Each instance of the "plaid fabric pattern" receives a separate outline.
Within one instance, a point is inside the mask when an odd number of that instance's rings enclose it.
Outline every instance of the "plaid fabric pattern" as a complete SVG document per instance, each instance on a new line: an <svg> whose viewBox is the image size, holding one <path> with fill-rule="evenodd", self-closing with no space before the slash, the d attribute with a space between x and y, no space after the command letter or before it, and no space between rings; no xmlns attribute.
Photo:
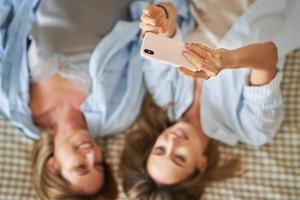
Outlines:
<svg viewBox="0 0 300 200"><path fill-rule="evenodd" d="M300 198L300 49L287 56L282 85L285 107L285 119L280 129L273 142L270 144L258 149L245 145L240 145L236 147L231 147L224 145L220 146L222 154L221 158L226 159L233 155L239 155L242 157L246 173L241 177L229 179L225 181L214 183L206 189L203 199L208 200L246 199L265 200L296 200ZM31 186L30 165L31 147L32 141L22 137L17 129L13 128L7 121L0 117L0 200L36 200L37 198ZM107 160L111 165L118 183L121 183L117 171L119 163L119 159L124 141L124 133L113 137L104 139L101 143L105 150ZM121 185L119 184L119 200L126 200L126 196L122 191Z"/></svg>

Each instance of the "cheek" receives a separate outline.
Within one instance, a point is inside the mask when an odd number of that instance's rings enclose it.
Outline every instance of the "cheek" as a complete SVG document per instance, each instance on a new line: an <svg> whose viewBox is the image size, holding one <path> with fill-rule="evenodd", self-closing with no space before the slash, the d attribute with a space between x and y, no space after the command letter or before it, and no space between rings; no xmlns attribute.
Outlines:
<svg viewBox="0 0 300 200"><path fill-rule="evenodd" d="M71 146L67 145L63 145L65 146L56 146L55 151L54 149L55 154L54 154L56 158L60 163L61 166L67 167L78 161L78 156L74 150L73 150Z"/></svg>
<svg viewBox="0 0 300 200"><path fill-rule="evenodd" d="M96 157L98 158L100 158L98 157L103 158L104 153L101 146L97 144L93 139L92 142L94 146L94 148L93 148L95 152Z"/></svg>
<svg viewBox="0 0 300 200"><path fill-rule="evenodd" d="M192 163L196 163L201 155L201 153L199 145L196 143L192 143L194 144L189 144L187 147L186 152L187 156L187 160Z"/></svg>
<svg viewBox="0 0 300 200"><path fill-rule="evenodd" d="M102 149L100 147L97 147L94 149L95 153L95 157L97 161L98 159L102 161L104 157Z"/></svg>

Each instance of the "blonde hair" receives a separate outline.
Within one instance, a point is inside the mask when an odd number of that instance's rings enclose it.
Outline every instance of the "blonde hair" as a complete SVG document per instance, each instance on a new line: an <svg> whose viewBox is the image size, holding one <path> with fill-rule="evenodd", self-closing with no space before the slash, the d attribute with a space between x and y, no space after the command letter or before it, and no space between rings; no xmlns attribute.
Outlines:
<svg viewBox="0 0 300 200"><path fill-rule="evenodd" d="M94 194L86 195L80 195L75 193L71 191L70 187L70 183L65 180L59 172L55 173L47 168L47 162L50 157L54 155L54 137L51 130L47 130L42 133L40 139L34 143L33 149L32 160L32 168L33 184L38 196L43 200L50 199L59 200L57 199L76 200L90 200L97 199L103 197L102 199L115 199L117 191L115 182L111 175L110 168L106 165L104 171L106 183L102 189L98 192Z"/></svg>
<svg viewBox="0 0 300 200"><path fill-rule="evenodd" d="M237 157L224 164L219 166L219 154L217 142L212 140L209 143L205 153L208 159L207 169L203 174L196 170L193 175L178 183L171 185L158 185L149 175L146 169L146 165L147 159L157 138L162 131L173 124L168 119L166 110L162 109L155 105L152 99L148 97L144 99L141 113L136 126L126 137L125 146L121 158L120 172L122 176L123 180L122 184L125 192L128 195L129 199L150 200L198 200L202 195L206 186L213 181L223 180L227 178L237 176L241 174L242 166L241 158Z"/></svg>

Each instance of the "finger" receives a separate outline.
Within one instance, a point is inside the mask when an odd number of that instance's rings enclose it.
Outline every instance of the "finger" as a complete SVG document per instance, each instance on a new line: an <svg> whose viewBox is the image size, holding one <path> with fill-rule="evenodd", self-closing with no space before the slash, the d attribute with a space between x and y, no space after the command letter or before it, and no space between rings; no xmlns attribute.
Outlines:
<svg viewBox="0 0 300 200"><path fill-rule="evenodd" d="M146 24L142 22L141 21L139 25L140 27L143 31L144 32L162 32L163 30L163 28L155 26L149 25L151 24Z"/></svg>
<svg viewBox="0 0 300 200"><path fill-rule="evenodd" d="M150 32L150 31L144 31L146 32L142 32L140 36L140 39L143 40L146 34L146 33ZM154 30L155 31L151 31L152 33L157 34L159 34L159 32Z"/></svg>
<svg viewBox="0 0 300 200"><path fill-rule="evenodd" d="M164 15L160 15L157 20L158 22L158 26L164 26L168 25L169 21Z"/></svg>
<svg viewBox="0 0 300 200"><path fill-rule="evenodd" d="M201 44L197 44L193 43L193 44L186 43L185 46L186 49L191 51L195 53L201 57L204 58L210 57L212 55L211 51L212 52L211 50L209 51L205 48L200 45Z"/></svg>
<svg viewBox="0 0 300 200"><path fill-rule="evenodd" d="M187 69L188 68L182 67L180 67L178 68L181 73L187 76L195 78L201 78L207 80L209 77L203 70L194 72Z"/></svg>
<svg viewBox="0 0 300 200"><path fill-rule="evenodd" d="M195 53L205 60L207 60L209 64L215 66L216 68L220 68L221 64L221 62L219 58L219 56L217 56L217 52L214 50L208 48L203 45L199 44L185 44L186 49L187 49Z"/></svg>
<svg viewBox="0 0 300 200"><path fill-rule="evenodd" d="M158 26L159 22L159 19L156 19L148 16L144 14L141 16L141 21L145 24L149 24L153 26Z"/></svg>
<svg viewBox="0 0 300 200"><path fill-rule="evenodd" d="M160 32L161 33L165 33L168 29L168 20L166 17L164 12L160 7L151 5L144 9L143 12L143 16L141 19L142 23L147 24L149 24L153 26L159 27L160 28L156 30Z"/></svg>
<svg viewBox="0 0 300 200"><path fill-rule="evenodd" d="M215 50L204 45L200 43L193 43L190 45L194 48L200 48L206 51L210 54L214 54L215 52Z"/></svg>
<svg viewBox="0 0 300 200"><path fill-rule="evenodd" d="M191 51L183 51L183 56L191 63L199 69L197 70L201 70L203 65L204 65L203 59L198 55L195 53Z"/></svg>
<svg viewBox="0 0 300 200"><path fill-rule="evenodd" d="M146 16L157 17L161 17L159 16L164 15L164 13L162 9L154 5L151 5L149 6L143 10L143 14L148 15Z"/></svg>
<svg viewBox="0 0 300 200"><path fill-rule="evenodd" d="M220 69L213 63L210 63L207 59L203 58L201 58L202 64L201 70L203 70L208 74L211 76L215 76L219 73Z"/></svg>
<svg viewBox="0 0 300 200"><path fill-rule="evenodd" d="M211 63L207 60L200 57L196 54L194 52L188 51L184 51L184 53L183 53L186 59L194 65L200 70L204 70L205 72L211 76L216 76L219 72L219 70L217 66L213 63Z"/></svg>
<svg viewBox="0 0 300 200"><path fill-rule="evenodd" d="M220 69L221 65L221 63L220 59L213 56L209 56L205 58L209 63L212 63L212 65L216 66L215 67Z"/></svg>
<svg viewBox="0 0 300 200"><path fill-rule="evenodd" d="M204 64L202 68L202 70L206 72L206 74L208 74L210 76L216 76L219 72L219 70L215 67L205 64Z"/></svg>

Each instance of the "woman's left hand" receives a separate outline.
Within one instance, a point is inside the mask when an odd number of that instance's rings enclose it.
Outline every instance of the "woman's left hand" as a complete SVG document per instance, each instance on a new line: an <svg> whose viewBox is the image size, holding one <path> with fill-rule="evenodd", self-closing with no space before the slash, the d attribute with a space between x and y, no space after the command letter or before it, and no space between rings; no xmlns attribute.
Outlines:
<svg viewBox="0 0 300 200"><path fill-rule="evenodd" d="M209 77L218 75L221 70L223 69L231 63L233 58L229 50L223 49L213 49L208 47L201 44L195 44L197 43L190 44L186 43L185 48L187 49L183 51L183 53L184 57L195 66L200 70L195 72L189 70L183 66L179 67L180 73L181 72L185 75L195 78L199 78L206 79L206 81Z"/></svg>

